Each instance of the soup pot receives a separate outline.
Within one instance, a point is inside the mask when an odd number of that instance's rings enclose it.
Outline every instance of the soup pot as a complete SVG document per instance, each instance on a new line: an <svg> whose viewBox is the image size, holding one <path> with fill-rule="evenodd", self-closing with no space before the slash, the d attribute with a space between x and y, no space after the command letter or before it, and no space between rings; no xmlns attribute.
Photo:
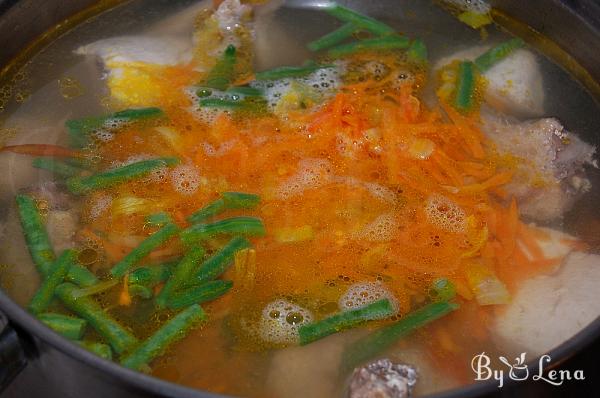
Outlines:
<svg viewBox="0 0 600 398"><path fill-rule="evenodd" d="M152 397L209 398L217 395L184 387L124 368L115 363L102 359L55 334L14 302L0 289L0 393L25 367L50 391L59 391L61 396L76 397ZM491 2L497 10L533 29L567 51L571 58L567 57L568 65L597 95L596 82L600 82L600 34L600 3L595 0L499 0ZM0 0L0 36L2 40L0 54L0 67L9 63L33 41L58 24L90 7L98 4L98 0ZM600 318L573 337L549 353L553 361L547 366L556 366L600 337ZM496 380L478 382L458 389L434 395L439 398L482 396L498 388ZM393 15L396 1L353 1L353 7L377 17ZM318 1L291 0L285 4L290 7L310 7L318 5ZM537 373L537 359L530 364L530 371ZM599 142L600 137L585 137L588 141ZM505 380L505 385L510 385L511 380Z"/></svg>

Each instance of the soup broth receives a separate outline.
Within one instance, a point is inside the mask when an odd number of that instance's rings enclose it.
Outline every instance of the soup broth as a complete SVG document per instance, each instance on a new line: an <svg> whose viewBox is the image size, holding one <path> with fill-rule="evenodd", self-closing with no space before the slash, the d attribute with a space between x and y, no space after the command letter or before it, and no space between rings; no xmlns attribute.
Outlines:
<svg viewBox="0 0 600 398"><path fill-rule="evenodd" d="M596 100L560 66L492 24L474 30L456 17L474 11L457 2L402 1L350 2L344 5L363 14L350 22L326 7L295 1L262 3L131 0L79 24L35 54L1 91L3 147L0 151L2 216L0 284L15 301L29 308L59 268L54 258L32 261L33 246L15 196L31 200L56 256L73 248L73 262L91 275L89 284L70 275L75 266L67 267L40 310L84 318L89 325L78 340L105 343L114 361L175 383L223 394L252 397L328 397L345 395L354 369L381 357L417 368L416 396L472 383L471 359L482 351L511 357L526 350L531 360L567 339L599 314L594 292L600 282L596 246L595 188L598 184L594 156L600 122ZM196 320L185 327L185 337L168 345L160 356L140 359L140 347L168 322L179 322L187 310ZM78 305L85 299L101 307L123 330L117 342L104 334ZM373 334L411 320L415 311L429 311L429 318L412 332L384 344ZM315 40L347 24L355 28L342 41L314 52ZM498 45L510 47L487 67L480 56ZM565 315L570 304L582 306L581 316ZM564 289L553 307L547 303L558 288Z"/></svg>

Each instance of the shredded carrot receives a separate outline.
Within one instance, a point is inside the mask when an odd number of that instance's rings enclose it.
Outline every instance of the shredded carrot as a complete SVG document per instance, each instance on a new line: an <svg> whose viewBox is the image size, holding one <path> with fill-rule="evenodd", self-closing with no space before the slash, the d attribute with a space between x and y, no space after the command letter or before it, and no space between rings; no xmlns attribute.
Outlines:
<svg viewBox="0 0 600 398"><path fill-rule="evenodd" d="M123 280L123 288L119 296L119 300L118 301L119 305L123 306L127 306L131 305L132 301L131 297L129 293L129 274L126 274Z"/></svg>

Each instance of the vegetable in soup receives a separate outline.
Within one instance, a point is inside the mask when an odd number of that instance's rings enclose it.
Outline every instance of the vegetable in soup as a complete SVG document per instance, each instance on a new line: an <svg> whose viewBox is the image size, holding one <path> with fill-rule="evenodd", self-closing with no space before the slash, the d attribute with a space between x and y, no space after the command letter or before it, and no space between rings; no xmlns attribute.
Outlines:
<svg viewBox="0 0 600 398"><path fill-rule="evenodd" d="M0 155L19 167L7 169L2 195L11 195L2 240L12 248L2 253L2 261L20 266L23 276L3 277L3 287L52 330L106 359L182 384L220 393L260 397L363 397L376 390L390 397L407 397L469 384L471 357L480 352L542 354L567 339L599 314L594 293L600 279L598 259L584 239L556 228L565 213L591 189L595 150L558 119L550 116L548 70L563 75L519 38L510 38L493 28L492 11L485 2L447 1L444 9L426 2L410 3L417 17L402 31L398 20L377 18L334 2L315 9L289 9L276 4L229 0L196 4L132 1L98 16L91 24L127 21L116 17L118 10L162 10L165 19L135 24L137 31L89 42L83 25L59 40L78 62L71 72L87 74L81 101L63 93L63 102L49 103L41 89L12 113L39 127L31 109L42 108L66 117L58 126L48 127L57 140L39 133L7 142ZM458 32L462 45L446 35L430 35L421 27L440 20L439 31ZM576 91L582 105L592 100L568 80L563 86Z"/></svg>

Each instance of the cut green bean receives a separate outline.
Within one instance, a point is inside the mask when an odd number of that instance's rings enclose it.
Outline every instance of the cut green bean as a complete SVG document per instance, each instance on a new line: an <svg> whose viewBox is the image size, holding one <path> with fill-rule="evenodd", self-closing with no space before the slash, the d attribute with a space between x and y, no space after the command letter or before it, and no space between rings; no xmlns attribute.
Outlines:
<svg viewBox="0 0 600 398"><path fill-rule="evenodd" d="M223 54L202 84L204 86L220 90L224 90L227 89L234 79L235 65L237 61L236 49L234 45L229 45L225 50Z"/></svg>
<svg viewBox="0 0 600 398"><path fill-rule="evenodd" d="M45 170L50 172L61 177L66 177L64 178L72 177L78 175L82 172L82 169L74 166L64 161L53 158L47 157L41 157L32 159L32 165L36 168Z"/></svg>
<svg viewBox="0 0 600 398"><path fill-rule="evenodd" d="M264 225L260 218L250 217L235 217L218 221L208 224L196 224L181 232L181 238L184 243L189 245L200 240L207 239L220 235L226 234L231 235L257 236L261 237L266 234Z"/></svg>
<svg viewBox="0 0 600 398"><path fill-rule="evenodd" d="M190 249L176 267L175 267L171 276L167 281L156 298L156 303L159 308L163 308L165 307L170 296L173 292L182 288L190 279L201 263L205 253L204 249L199 246Z"/></svg>
<svg viewBox="0 0 600 398"><path fill-rule="evenodd" d="M439 301L448 301L452 299L456 296L456 287L451 281L446 278L438 278L433 282L432 287L432 296L434 300Z"/></svg>
<svg viewBox="0 0 600 398"><path fill-rule="evenodd" d="M316 322L300 326L298 330L300 339L300 345L305 345L333 334L351 328L355 327L367 321L379 319L384 319L394 315L396 310L388 299L383 299L372 303L361 308L345 311Z"/></svg>
<svg viewBox="0 0 600 398"><path fill-rule="evenodd" d="M109 345L102 343L98 342L84 341L77 342L80 346L102 358L108 360L112 360L112 350Z"/></svg>
<svg viewBox="0 0 600 398"><path fill-rule="evenodd" d="M304 77L321 69L332 68L336 67L333 65L327 65L309 64L311 65L299 66L284 66L265 71L259 72L255 74L256 80L278 80L286 78Z"/></svg>
<svg viewBox="0 0 600 398"><path fill-rule="evenodd" d="M525 43L519 38L514 38L498 45L485 52L485 53L476 58L474 62L475 65L482 74L516 50L523 47Z"/></svg>
<svg viewBox="0 0 600 398"><path fill-rule="evenodd" d="M252 209L257 207L260 202L260 196L255 194L246 193L238 192L224 192L221 194L225 204L226 209Z"/></svg>
<svg viewBox="0 0 600 398"><path fill-rule="evenodd" d="M475 72L474 64L469 61L464 61L459 64L456 92L454 104L457 109L463 112L467 112L471 110L474 102L475 80Z"/></svg>
<svg viewBox="0 0 600 398"><path fill-rule="evenodd" d="M113 277L123 277L129 270L132 267L149 254L155 249L163 244L178 233L179 233L179 227L173 223L169 223L164 226L141 242L137 247L124 257L121 261L114 265L110 272Z"/></svg>
<svg viewBox="0 0 600 398"><path fill-rule="evenodd" d="M226 205L224 199L220 198L210 203L206 206L192 214L187 219L189 222L195 224L204 221L209 218L222 213L226 209Z"/></svg>
<svg viewBox="0 0 600 398"><path fill-rule="evenodd" d="M187 307L193 304L201 304L205 302L211 301L225 294L233 287L233 281L214 280L176 292L170 296L167 302L167 307L172 310L175 310Z"/></svg>
<svg viewBox="0 0 600 398"><path fill-rule="evenodd" d="M171 157L144 160L106 171L85 177L72 177L67 180L67 186L70 191L75 194L83 194L91 191L108 188L139 178L143 177L155 170L162 167L171 167L179 164L179 159Z"/></svg>
<svg viewBox="0 0 600 398"><path fill-rule="evenodd" d="M73 340L79 340L83 335L87 325L87 321L83 319L56 313L41 313L36 315L37 319L56 332L66 338Z"/></svg>
<svg viewBox="0 0 600 398"><path fill-rule="evenodd" d="M149 299L153 297L153 293L151 289L145 286L136 284L129 284L128 289L130 295L134 297L139 297L143 299Z"/></svg>
<svg viewBox="0 0 600 398"><path fill-rule="evenodd" d="M37 205L32 197L25 195L17 195L16 199L18 211L27 246L33 261L39 273L45 277L48 273L55 259L55 255L50 243L48 235L40 214ZM80 286L88 286L97 283L97 277L86 268L78 264L74 264L69 270L66 279Z"/></svg>
<svg viewBox="0 0 600 398"><path fill-rule="evenodd" d="M88 287L94 285L98 282L98 278L90 270L83 266L77 263L74 263L69 270L65 279L66 281L74 283L81 287Z"/></svg>
<svg viewBox="0 0 600 398"><path fill-rule="evenodd" d="M239 236L233 238L223 247L216 253L205 261L199 268L191 282L193 284L209 281L217 278L225 272L233 263L236 252L251 247L251 245L249 241L243 237Z"/></svg>
<svg viewBox="0 0 600 398"><path fill-rule="evenodd" d="M159 212L161 213L157 213L149 215L145 218L146 223L153 226L163 226L168 223L172 223L173 221L171 217L168 213L164 212Z"/></svg>
<svg viewBox="0 0 600 398"><path fill-rule="evenodd" d="M234 86L236 87L231 87L226 90L225 93L230 94L236 95L250 96L259 97L263 95L263 91L257 88L252 87L248 86Z"/></svg>
<svg viewBox="0 0 600 398"><path fill-rule="evenodd" d="M202 98L198 103L200 107L214 108L237 109L241 109L247 106L245 103L239 100L228 99L216 98Z"/></svg>
<svg viewBox="0 0 600 398"><path fill-rule="evenodd" d="M338 44L350 37L359 29L353 22L348 22L343 25L330 33L323 36L309 43L307 46L310 50L315 52L329 48Z"/></svg>
<svg viewBox="0 0 600 398"><path fill-rule="evenodd" d="M140 267L132 271L129 275L129 283L133 285L134 284L140 285L148 287L153 287L159 283L166 281L171 276L173 268L178 264L180 260L172 261L157 265Z"/></svg>
<svg viewBox="0 0 600 398"><path fill-rule="evenodd" d="M426 64L428 60L428 53L427 48L424 42L419 39L414 39L411 43L407 51L407 57L408 61L418 65Z"/></svg>
<svg viewBox="0 0 600 398"><path fill-rule="evenodd" d="M333 3L325 8L326 12L344 22L350 22L359 27L376 35L386 35L394 33L394 29L391 27L366 15L362 14L343 6Z"/></svg>
<svg viewBox="0 0 600 398"><path fill-rule="evenodd" d="M121 365L131 369L138 369L149 364L153 359L165 352L169 345L182 338L195 326L202 322L206 321L207 318L205 313L199 305L192 305L175 316L165 323L162 327L146 340L139 345L133 352L121 360Z"/></svg>
<svg viewBox="0 0 600 398"><path fill-rule="evenodd" d="M73 292L73 297L76 298L89 296L101 293L110 289L118 284L120 282L116 279L113 279L105 281L99 282L93 285L77 289L77 290Z"/></svg>
<svg viewBox="0 0 600 398"><path fill-rule="evenodd" d="M335 58L352 54L363 51L382 51L398 49L407 49L410 45L410 40L405 37L394 35L384 37L357 41L346 44L339 45L330 49L328 55Z"/></svg>
<svg viewBox="0 0 600 398"><path fill-rule="evenodd" d="M459 308L458 304L446 302L436 302L427 305L405 316L395 323L373 332L352 344L344 354L342 363L347 370L350 370L364 362L378 355L383 352L394 344L400 339L425 325L434 321Z"/></svg>
<svg viewBox="0 0 600 398"><path fill-rule="evenodd" d="M188 217L188 221L192 223L199 223L228 209L254 209L260 202L260 196L253 194L237 192L223 192L221 198L214 201L205 207L194 213Z"/></svg>
<svg viewBox="0 0 600 398"><path fill-rule="evenodd" d="M104 128L111 128L115 125L148 119L161 117L165 115L161 109L153 107L145 108L129 109L113 113L108 115L89 117L79 119L67 120L66 126L69 133L70 145L73 147L86 147L89 143L89 134L96 130Z"/></svg>
<svg viewBox="0 0 600 398"><path fill-rule="evenodd" d="M71 266L75 263L77 254L74 250L65 250L52 265L48 273L30 302L28 308L32 313L36 314L45 310L49 305L54 296L56 287L63 282Z"/></svg>
<svg viewBox="0 0 600 398"><path fill-rule="evenodd" d="M55 259L55 255L48 236L36 203L32 197L25 195L17 195L16 200L21 223L29 252L40 274L43 276L47 275Z"/></svg>
<svg viewBox="0 0 600 398"><path fill-rule="evenodd" d="M67 308L84 319L109 343L116 353L120 354L129 350L137 344L138 340L127 330L109 315L104 310L96 301L89 297L84 297L74 298L73 293L78 289L74 284L66 283L58 286L56 290L56 294Z"/></svg>

